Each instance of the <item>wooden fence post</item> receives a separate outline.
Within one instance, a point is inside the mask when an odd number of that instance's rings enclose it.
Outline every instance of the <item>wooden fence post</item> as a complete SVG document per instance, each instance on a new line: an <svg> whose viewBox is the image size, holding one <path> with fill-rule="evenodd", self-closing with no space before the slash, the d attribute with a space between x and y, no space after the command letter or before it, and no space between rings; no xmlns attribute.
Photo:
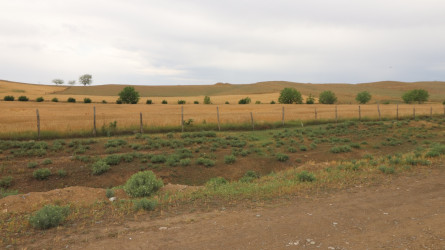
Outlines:
<svg viewBox="0 0 445 250"><path fill-rule="evenodd" d="M143 121L142 112L140 112L140 133L143 134Z"/></svg>
<svg viewBox="0 0 445 250"><path fill-rule="evenodd" d="M361 107L359 104L358 108L359 112L359 121L361 121Z"/></svg>
<svg viewBox="0 0 445 250"><path fill-rule="evenodd" d="M377 107L378 111L379 121L381 120L381 114L380 110L379 103L377 103Z"/></svg>
<svg viewBox="0 0 445 250"><path fill-rule="evenodd" d="M430 110L430 117L432 120L433 114L433 109L431 105Z"/></svg>
<svg viewBox="0 0 445 250"><path fill-rule="evenodd" d="M335 118L337 124L338 122L338 113L337 104L335 107Z"/></svg>
<svg viewBox="0 0 445 250"><path fill-rule="evenodd" d="M220 124L219 109L218 105L216 108L217 108L217 118L218 126L218 130L221 131Z"/></svg>
<svg viewBox="0 0 445 250"><path fill-rule="evenodd" d="M416 116L415 111L415 105L413 105L413 118L414 120Z"/></svg>
<svg viewBox="0 0 445 250"><path fill-rule="evenodd" d="M37 137L40 138L40 118L39 111L40 110L36 109L37 123Z"/></svg>
<svg viewBox="0 0 445 250"><path fill-rule="evenodd" d="M96 124L96 109L94 105L93 108L93 135L95 136L97 135Z"/></svg>
<svg viewBox="0 0 445 250"><path fill-rule="evenodd" d="M284 127L285 123L285 119L284 106L282 108L282 124Z"/></svg>
<svg viewBox="0 0 445 250"><path fill-rule="evenodd" d="M252 130L254 130L254 121L252 112L250 112L252 126Z"/></svg>
<svg viewBox="0 0 445 250"><path fill-rule="evenodd" d="M399 120L399 106L397 103L396 110L396 120Z"/></svg>
<svg viewBox="0 0 445 250"><path fill-rule="evenodd" d="M314 110L315 116L315 120L317 120L317 108L315 106L315 112Z"/></svg>
<svg viewBox="0 0 445 250"><path fill-rule="evenodd" d="M181 107L181 124L182 132L184 132L184 109L182 105Z"/></svg>

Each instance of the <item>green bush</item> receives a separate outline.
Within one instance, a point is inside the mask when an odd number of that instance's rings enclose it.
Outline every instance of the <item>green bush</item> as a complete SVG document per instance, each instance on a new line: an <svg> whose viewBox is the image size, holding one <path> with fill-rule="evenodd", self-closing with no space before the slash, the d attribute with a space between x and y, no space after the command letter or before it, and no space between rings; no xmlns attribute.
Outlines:
<svg viewBox="0 0 445 250"><path fill-rule="evenodd" d="M301 93L297 90L293 88L284 88L280 93L279 100L278 98L279 103L286 104L290 104L294 103L301 104L302 102L302 98Z"/></svg>
<svg viewBox="0 0 445 250"><path fill-rule="evenodd" d="M428 101L429 95L429 94L426 90L422 89L415 89L404 93L402 96L402 100L406 103L411 103L416 102L420 104L424 102Z"/></svg>
<svg viewBox="0 0 445 250"><path fill-rule="evenodd" d="M191 163L191 159L189 158L184 158L186 159L181 159L179 162L180 165L183 166L189 166Z"/></svg>
<svg viewBox="0 0 445 250"><path fill-rule="evenodd" d="M368 103L371 99L372 98L371 94L367 91L363 91L359 93L358 93L356 97L356 101L360 103L360 104L364 104Z"/></svg>
<svg viewBox="0 0 445 250"><path fill-rule="evenodd" d="M102 103L105 104L108 102L106 100L102 100Z"/></svg>
<svg viewBox="0 0 445 250"><path fill-rule="evenodd" d="M177 103L180 104L186 104L186 101L184 100L178 100Z"/></svg>
<svg viewBox="0 0 445 250"><path fill-rule="evenodd" d="M307 151L308 150L307 146L303 145L300 145L299 149L300 147L300 151Z"/></svg>
<svg viewBox="0 0 445 250"><path fill-rule="evenodd" d="M42 229L46 229L57 226L63 222L68 214L69 214L69 209L68 207L64 207L51 205L47 205L43 207L43 208L36 212L30 217L29 222L34 228Z"/></svg>
<svg viewBox="0 0 445 250"><path fill-rule="evenodd" d="M61 169L59 170L58 171L58 175L59 177L63 177L67 176L67 174L66 170L62 169Z"/></svg>
<svg viewBox="0 0 445 250"><path fill-rule="evenodd" d="M250 170L249 171L248 170L240 180L242 182L246 183L251 182L256 179L260 178L260 176L257 172Z"/></svg>
<svg viewBox="0 0 445 250"><path fill-rule="evenodd" d="M331 91L323 91L319 96L319 103L324 104L335 104L333 103L337 102L337 98L335 94Z"/></svg>
<svg viewBox="0 0 445 250"><path fill-rule="evenodd" d="M307 171L300 171L302 172L298 173L297 177L300 182L312 182L316 180L315 176L311 173Z"/></svg>
<svg viewBox="0 0 445 250"><path fill-rule="evenodd" d="M276 159L281 162L284 162L288 160L289 158L289 156L285 154L279 153L276 154Z"/></svg>
<svg viewBox="0 0 445 250"><path fill-rule="evenodd" d="M106 197L109 198L116 196L115 195L115 194L114 190L110 189L107 189L106 192Z"/></svg>
<svg viewBox="0 0 445 250"><path fill-rule="evenodd" d="M157 201L155 200L150 200L146 198L142 198L142 199L134 201L134 210L137 211L141 210L142 209L146 211L153 211L157 205Z"/></svg>
<svg viewBox="0 0 445 250"><path fill-rule="evenodd" d="M227 101L225 101L225 104L231 104ZM444 100L444 102L445 102L445 101Z"/></svg>
<svg viewBox="0 0 445 250"><path fill-rule="evenodd" d="M153 104L152 100L151 99L147 99L149 100L146 100L146 104Z"/></svg>
<svg viewBox="0 0 445 250"><path fill-rule="evenodd" d="M118 154L114 154L112 155L108 155L108 156L104 158L104 162L108 165L117 165L121 162L122 158L122 156Z"/></svg>
<svg viewBox="0 0 445 250"><path fill-rule="evenodd" d="M95 175L100 175L110 170L111 166L106 163L107 162L103 160L99 160L94 163L93 162L92 169L92 174Z"/></svg>
<svg viewBox="0 0 445 250"><path fill-rule="evenodd" d="M160 103L164 104L168 104L167 100L162 100L162 102Z"/></svg>
<svg viewBox="0 0 445 250"><path fill-rule="evenodd" d="M244 98L239 100L238 104L250 104L251 102L251 98L247 97Z"/></svg>
<svg viewBox="0 0 445 250"><path fill-rule="evenodd" d="M123 102L119 97L116 101L116 104L122 104Z"/></svg>
<svg viewBox="0 0 445 250"><path fill-rule="evenodd" d="M119 99L125 104L137 104L140 98L139 92L136 91L134 87L128 86L127 85L119 94Z"/></svg>
<svg viewBox="0 0 445 250"><path fill-rule="evenodd" d="M382 173L389 174L393 174L395 171L394 167L380 166L379 169Z"/></svg>
<svg viewBox="0 0 445 250"><path fill-rule="evenodd" d="M271 104L275 104L277 103L273 100L269 103Z"/></svg>
<svg viewBox="0 0 445 250"><path fill-rule="evenodd" d="M199 157L196 161L197 164L200 165L204 165L206 167L211 167L215 165L215 161L212 160L207 158Z"/></svg>
<svg viewBox="0 0 445 250"><path fill-rule="evenodd" d="M18 99L18 101L29 101L29 98L25 96L19 96Z"/></svg>
<svg viewBox="0 0 445 250"><path fill-rule="evenodd" d="M38 97L37 99L36 97L36 102L43 102L44 100L44 98L42 97Z"/></svg>
<svg viewBox="0 0 445 250"><path fill-rule="evenodd" d="M155 174L151 171L142 171L144 172L139 172L131 176L128 180L124 186L124 191L132 197L140 197L149 196L153 193L159 190L163 185L163 183L161 179L156 178Z"/></svg>
<svg viewBox="0 0 445 250"><path fill-rule="evenodd" d="M205 104L211 104L211 101L209 96L205 96L203 102Z"/></svg>
<svg viewBox="0 0 445 250"><path fill-rule="evenodd" d="M352 150L350 146L348 145L345 145L341 146L335 146L330 149L330 152L333 153L337 153L350 152Z"/></svg>
<svg viewBox="0 0 445 250"><path fill-rule="evenodd" d="M51 101L54 102L58 102L58 98L54 97L54 99L53 97Z"/></svg>
<svg viewBox="0 0 445 250"><path fill-rule="evenodd" d="M222 177L214 177L216 178L211 178L205 185L208 187L215 189L220 186L224 185L228 183L226 179Z"/></svg>
<svg viewBox="0 0 445 250"><path fill-rule="evenodd" d="M93 101L89 98L84 98L84 103L90 103Z"/></svg>
<svg viewBox="0 0 445 250"><path fill-rule="evenodd" d="M76 99L71 97L70 96L67 100L67 102L74 103L76 102Z"/></svg>
<svg viewBox="0 0 445 250"><path fill-rule="evenodd" d="M13 177L11 176L6 176L0 179L0 187L6 188L10 187L13 180Z"/></svg>
<svg viewBox="0 0 445 250"><path fill-rule="evenodd" d="M48 158L46 160L45 158L42 162L43 165L47 165L52 164L52 160Z"/></svg>
<svg viewBox="0 0 445 250"><path fill-rule="evenodd" d="M236 157L233 155L226 155L224 158L224 162L227 164L232 164L236 161Z"/></svg>
<svg viewBox="0 0 445 250"><path fill-rule="evenodd" d="M255 104L261 104L261 101L257 100L256 102L255 100Z"/></svg>
<svg viewBox="0 0 445 250"><path fill-rule="evenodd" d="M4 99L4 101L14 101L15 97L14 99L14 96L5 96Z"/></svg>
<svg viewBox="0 0 445 250"><path fill-rule="evenodd" d="M48 178L51 174L51 173L50 169L46 168L42 168L42 169L35 170L33 173L34 178L36 178L38 180L43 180Z"/></svg>
<svg viewBox="0 0 445 250"><path fill-rule="evenodd" d="M196 101L195 99L194 104L199 104L199 101Z"/></svg>
<svg viewBox="0 0 445 250"><path fill-rule="evenodd" d="M315 103L315 99L313 95L312 94L308 94L310 95L306 98L306 104L314 104Z"/></svg>
<svg viewBox="0 0 445 250"><path fill-rule="evenodd" d="M151 162L154 163L162 163L166 162L166 156L164 155L152 155L150 159Z"/></svg>

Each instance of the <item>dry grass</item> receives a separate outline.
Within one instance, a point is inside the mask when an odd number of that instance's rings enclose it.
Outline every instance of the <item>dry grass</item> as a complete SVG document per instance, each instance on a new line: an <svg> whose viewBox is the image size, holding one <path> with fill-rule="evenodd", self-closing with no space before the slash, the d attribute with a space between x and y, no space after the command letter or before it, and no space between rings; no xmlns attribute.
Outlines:
<svg viewBox="0 0 445 250"><path fill-rule="evenodd" d="M0 129L1 133L36 131L36 109L39 109L42 130L47 131L71 132L81 130L92 130L93 122L93 104L74 103L51 103L45 102L41 103L29 102L0 102L1 111L0 118ZM335 119L335 105L280 105L260 104L240 105L219 105L221 124L250 123L250 112L252 112L256 123L281 121L283 106L285 109L285 120L315 120L315 109L317 109L317 119ZM105 104L94 104L96 110L97 124L98 128L113 121L117 121L118 128L129 127L137 127L139 123L139 113L142 112L145 126L179 126L181 119L181 105L164 105L160 104L148 105L143 104L129 105ZM185 104L184 109L184 120L193 119L194 124L211 123L217 124L216 105L203 105ZM425 104L423 105L399 105L399 116L413 116L413 107L416 107L416 115L429 115L431 107L434 114L444 114L444 107L440 104ZM358 105L337 105L339 119L358 118ZM377 105L361 105L362 118L378 118ZM381 114L382 118L394 118L396 114L396 105L380 105Z"/></svg>

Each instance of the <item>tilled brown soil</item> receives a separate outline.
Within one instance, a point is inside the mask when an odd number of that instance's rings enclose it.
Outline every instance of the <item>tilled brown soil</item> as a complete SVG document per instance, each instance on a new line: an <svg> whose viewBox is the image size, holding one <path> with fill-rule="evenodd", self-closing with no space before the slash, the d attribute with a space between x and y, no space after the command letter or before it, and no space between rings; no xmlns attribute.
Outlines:
<svg viewBox="0 0 445 250"><path fill-rule="evenodd" d="M129 221L122 225L89 228L88 233L65 235L46 235L28 247L46 247L82 249L296 249L300 248L315 249L445 249L445 171L443 167L422 174L398 177L379 185L368 187L356 187L310 198L296 198L271 204L259 205L253 209L247 209L239 206L226 209L222 207L215 211L204 213L195 212L183 215L152 219L144 215L133 221Z"/></svg>

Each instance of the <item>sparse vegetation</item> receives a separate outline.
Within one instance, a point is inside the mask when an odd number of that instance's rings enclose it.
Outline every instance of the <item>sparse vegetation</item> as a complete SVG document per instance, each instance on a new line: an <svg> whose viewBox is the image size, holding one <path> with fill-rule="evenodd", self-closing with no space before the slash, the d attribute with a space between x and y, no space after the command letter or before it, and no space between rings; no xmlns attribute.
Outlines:
<svg viewBox="0 0 445 250"><path fill-rule="evenodd" d="M43 207L43 208L36 212L30 217L29 222L34 228L41 229L48 229L52 227L55 227L62 223L68 215L69 213L69 209L68 207L64 207L52 205L47 205Z"/></svg>
<svg viewBox="0 0 445 250"><path fill-rule="evenodd" d="M95 175L100 175L110 170L110 168L111 168L109 164L107 164L107 161L101 160L97 160L92 166L92 174ZM120 159L119 160L120 162Z"/></svg>
<svg viewBox="0 0 445 250"><path fill-rule="evenodd" d="M156 178L156 175L151 171L144 171L135 174L131 176L124 186L125 192L132 197L142 197L149 196L160 189L164 185L161 179Z"/></svg>
<svg viewBox="0 0 445 250"><path fill-rule="evenodd" d="M38 180L44 180L48 178L51 174L51 173L50 169L46 168L41 168L43 169L38 169L33 172L33 177Z"/></svg>

